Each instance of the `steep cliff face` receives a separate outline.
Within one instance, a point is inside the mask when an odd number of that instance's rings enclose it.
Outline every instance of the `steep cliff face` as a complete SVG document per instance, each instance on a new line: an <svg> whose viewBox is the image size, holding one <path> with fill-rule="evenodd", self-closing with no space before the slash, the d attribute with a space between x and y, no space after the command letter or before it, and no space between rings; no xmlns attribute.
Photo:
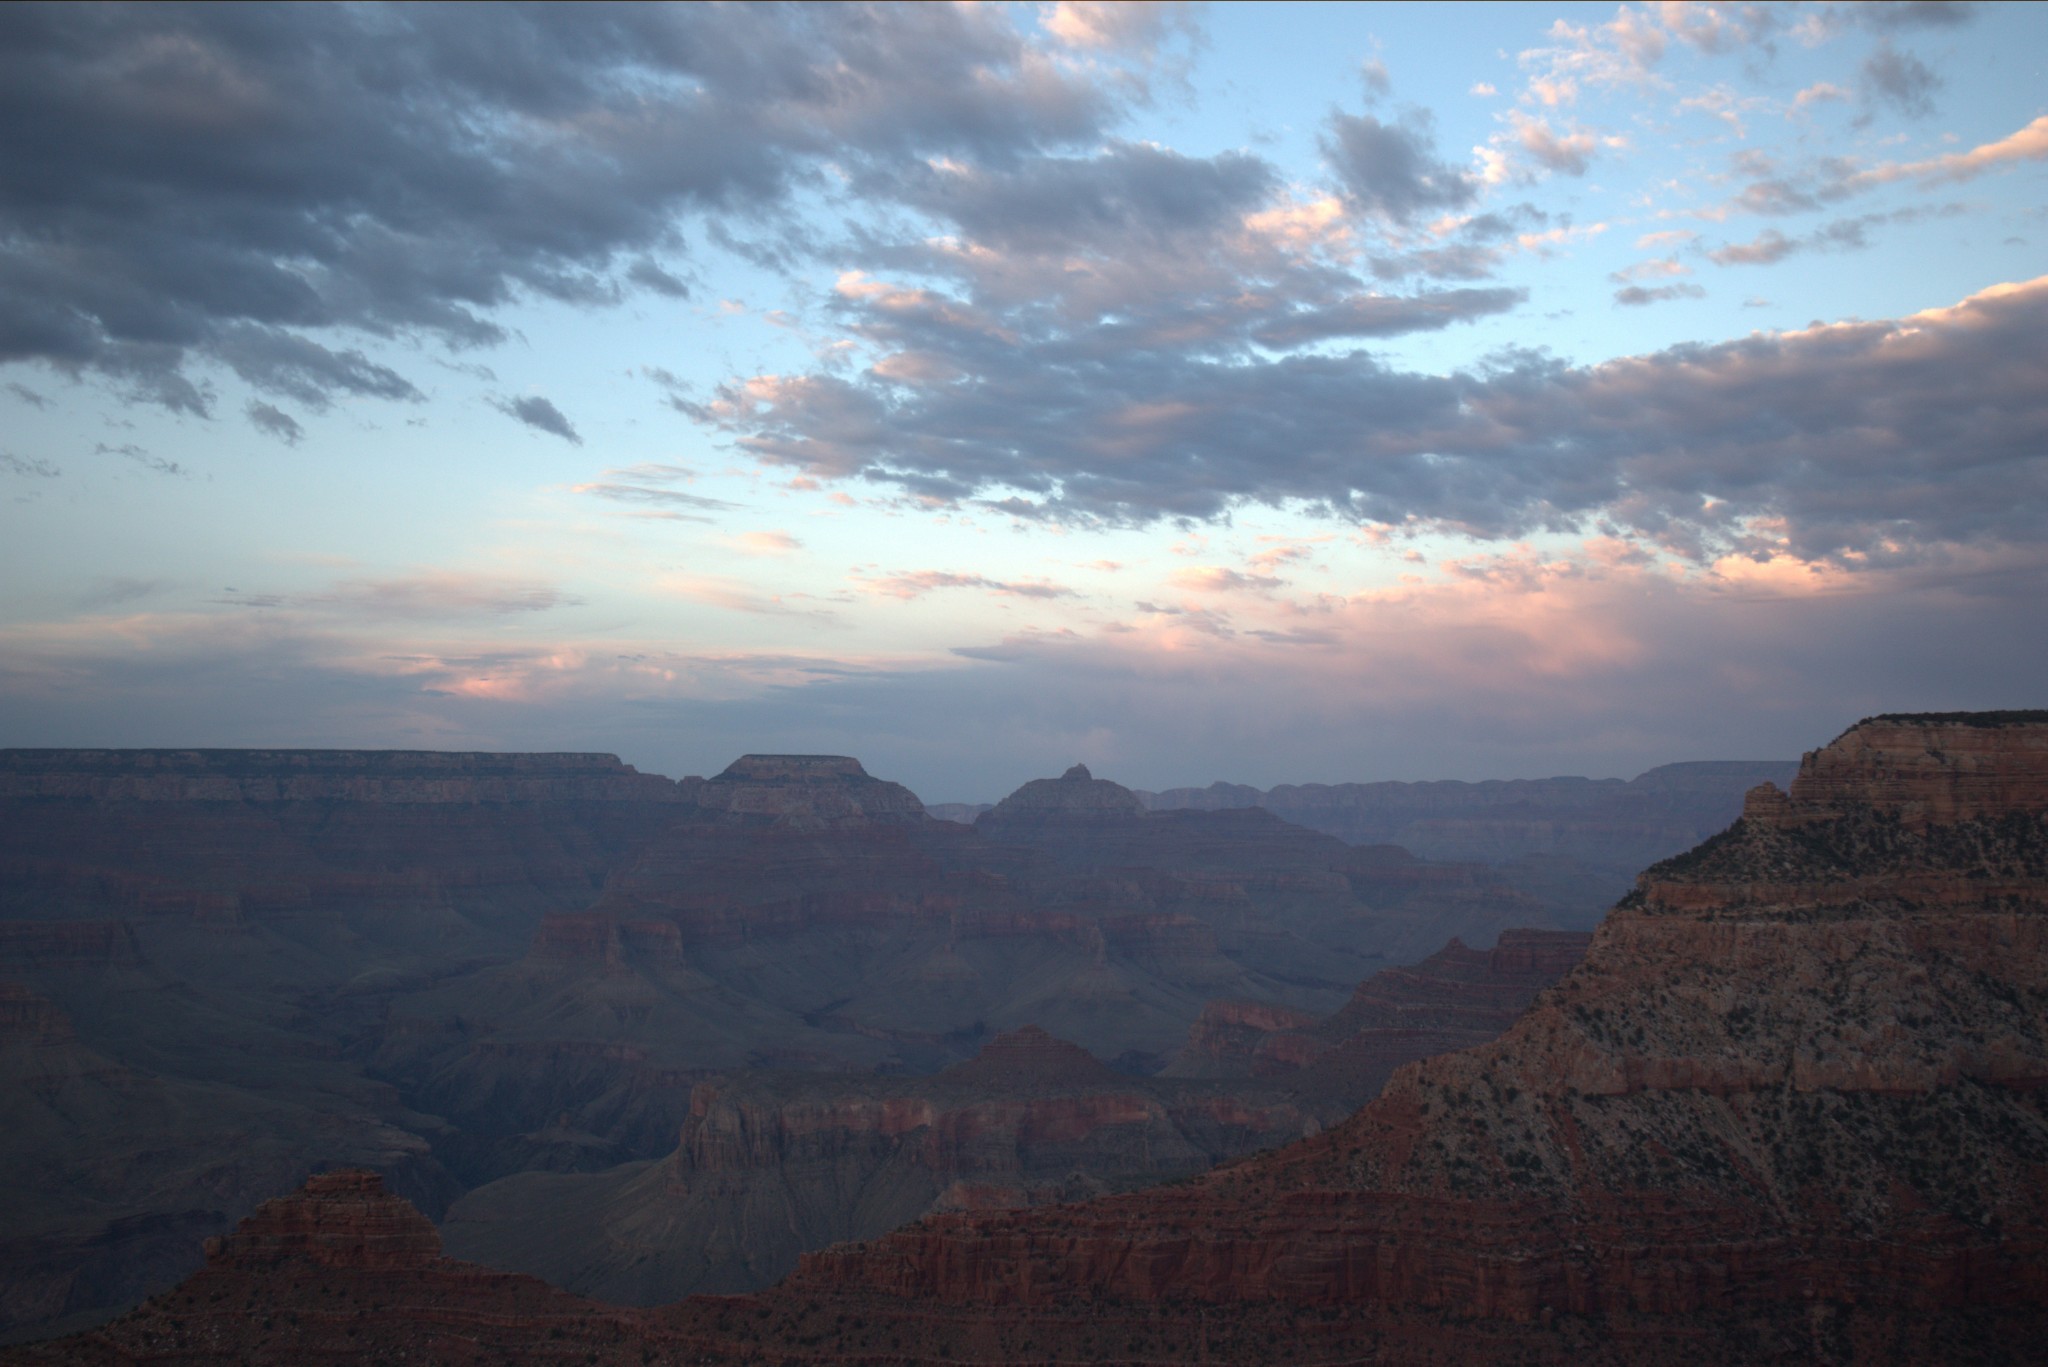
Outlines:
<svg viewBox="0 0 2048 1367"><path fill-rule="evenodd" d="M1181 1076L1290 1078L1299 1089L1347 1112L1372 1097L1399 1065L1489 1041L1510 1027L1541 991L1556 982L1584 956L1591 933L1513 929L1502 931L1494 949L1474 951L1457 939L1416 965L1384 970L1361 983L1344 1007L1321 1019L1261 1003L1224 1000L1208 1004L1168 1072Z"/></svg>
<svg viewBox="0 0 2048 1367"><path fill-rule="evenodd" d="M1993 728L1958 719L1877 719L1808 759L1791 795L1759 794L1743 821L1697 851L1653 869L1597 934L1585 960L1496 1043L1406 1067L1353 1121L1281 1152L1221 1168L1186 1187L1047 1212L937 1216L879 1242L810 1255L776 1297L922 1318L931 1344L946 1306L1001 1306L1055 1358L1084 1358L1145 1317L1123 1310L1118 1329L1091 1328L1058 1307L1084 1297L1122 1305L1207 1303L1199 1324L1268 1322L1278 1306L1316 1307L1355 1332L1445 1313L1543 1360L1571 1355L1558 1324L1626 1360L1740 1321L1758 1335L1753 1356L1906 1361L1983 1350L1994 1360L2020 1360L2040 1330L2048 1279L2048 975L2048 715ZM1172 1351L1190 1351L1199 1323L1185 1313L1149 1328ZM1958 1339L1901 1349L1913 1317L1952 1324Z"/></svg>
<svg viewBox="0 0 2048 1367"><path fill-rule="evenodd" d="M930 1210L1024 1207L1080 1199L1187 1175L1221 1160L1287 1142L1319 1127L1315 1116L1273 1087L1134 1078L1114 1072L1085 1051L1033 1027L996 1037L974 1058L930 1078L783 1077L761 1074L697 1086L675 1152L666 1160L587 1175L520 1174L478 1189L452 1207L445 1230L453 1253L612 1301L654 1304L697 1291L756 1290L791 1270L801 1252L846 1239L874 1238Z"/></svg>

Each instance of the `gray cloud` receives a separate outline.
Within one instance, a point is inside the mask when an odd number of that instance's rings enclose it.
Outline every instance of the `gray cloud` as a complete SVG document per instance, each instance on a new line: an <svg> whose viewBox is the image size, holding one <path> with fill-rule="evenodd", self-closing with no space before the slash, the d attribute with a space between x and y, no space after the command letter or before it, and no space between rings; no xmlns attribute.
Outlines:
<svg viewBox="0 0 2048 1367"><path fill-rule="evenodd" d="M1703 287L1690 283L1678 283L1663 286L1649 287L1638 285L1629 285L1616 291L1613 299L1617 305L1638 307L1685 298L1702 298L1705 294Z"/></svg>
<svg viewBox="0 0 2048 1367"><path fill-rule="evenodd" d="M4 387L21 401L39 410L46 409L50 406L48 399L39 392L17 382L10 382Z"/></svg>
<svg viewBox="0 0 2048 1367"><path fill-rule="evenodd" d="M40 458L23 458L8 452L0 451L0 472L18 476L42 478L55 478L61 474L60 469L50 462Z"/></svg>
<svg viewBox="0 0 2048 1367"><path fill-rule="evenodd" d="M291 416L273 405L253 399L247 406L246 413L249 420L258 430L283 441L288 445L296 445L304 436L303 427Z"/></svg>
<svg viewBox="0 0 2048 1367"><path fill-rule="evenodd" d="M1322 142L1323 153L1350 199L1365 211L1380 214L1397 223L1407 223L1420 214L1460 209L1476 200L1479 185L1470 174L1436 157L1432 127L1425 115L1413 114L1396 124L1385 123L1371 115L1350 115L1337 111L1329 116Z"/></svg>
<svg viewBox="0 0 2048 1367"><path fill-rule="evenodd" d="M1912 53L1900 51L1886 38L1861 65L1862 84L1867 98L1886 104L1899 112L1916 117L1923 117L1933 112L1932 94L1942 86L1941 79Z"/></svg>
<svg viewBox="0 0 2048 1367"><path fill-rule="evenodd" d="M115 446L104 443L95 443L95 454L121 456L156 473L176 477L186 475L188 471L178 463L155 456L137 444L131 442Z"/></svg>
<svg viewBox="0 0 2048 1367"><path fill-rule="evenodd" d="M1988 293L1938 313L1675 349L1579 369L1520 353L1483 372L1436 376L1399 371L1367 354L1214 357L1194 348L1125 351L1112 369L1092 346L1013 314L994 319L995 329L961 326L940 296L870 301L854 315L874 343L945 361L927 377L815 373L727 387L696 410L760 459L828 478L859 478L946 500L982 499L1021 516L1110 525L1224 517L1239 503L1301 504L1364 523L1441 526L1489 538L1612 524L1698 556L1759 545L1745 519L1773 520L1793 550L1808 556L1911 556L1932 543L1994 540L2033 545L2048 514L2048 397L2034 359L2048 347L2048 280Z"/></svg>
<svg viewBox="0 0 2048 1367"><path fill-rule="evenodd" d="M16 5L0 9L0 355L107 375L133 399L200 416L213 402L194 361L224 363L254 387L317 409L336 393L415 400L412 382L354 349L313 342L310 329L351 329L367 337L421 336L458 348L502 339L494 311L523 296L605 305L633 287L679 298L677 215L757 223L796 187L816 183L824 160L856 173L935 155L1002 158L1097 137L1119 96L1090 75L1033 59L1004 16L950 7L530 7L488 12L460 6L207 7Z"/></svg>
<svg viewBox="0 0 2048 1367"><path fill-rule="evenodd" d="M433 620L498 617L544 612L560 606L575 606L583 600L544 583L452 572L432 572L386 579L345 581L312 593L265 593L226 588L229 597L210 600L220 606L304 614L334 615L373 621Z"/></svg>
<svg viewBox="0 0 2048 1367"><path fill-rule="evenodd" d="M692 494L671 486L693 480L696 472L686 467L665 464L649 463L608 470L600 481L571 486L571 491L616 502L660 509L685 508L707 512L729 510L740 506L724 500ZM687 520L708 521L704 518L693 517Z"/></svg>
<svg viewBox="0 0 2048 1367"><path fill-rule="evenodd" d="M1911 222L1934 216L1948 216L1961 211L1960 205L1912 206L1904 209L1834 220L1800 237L1789 237L1776 229L1766 229L1748 242L1728 244L1707 252L1708 259L1719 265L1771 265L1801 252L1862 250L1869 246L1868 230L1879 225Z"/></svg>
<svg viewBox="0 0 2048 1367"><path fill-rule="evenodd" d="M1886 33L1909 30L1954 28L1972 20L1983 7L1968 0L1824 0L1804 12L1799 25L1813 39L1831 38L1853 29Z"/></svg>
<svg viewBox="0 0 2048 1367"><path fill-rule="evenodd" d="M1265 200L1278 183L1276 172L1258 157L1229 151L1212 158L1192 157L1147 144L1113 142L1088 157L1039 157L999 167L911 167L874 184L913 207L948 220L979 243L1012 252L1110 245L1126 248L1147 239L1198 236L1230 223Z"/></svg>
<svg viewBox="0 0 2048 1367"><path fill-rule="evenodd" d="M559 437L576 445L582 445L582 439L566 417L548 399L538 396L523 396L507 400L498 398L491 400L493 406L518 421L537 430Z"/></svg>
<svg viewBox="0 0 2048 1367"><path fill-rule="evenodd" d="M1254 328L1251 335L1264 345L1286 348L1339 337L1386 337L1440 329L1455 323L1509 311L1527 299L1527 290L1517 288L1475 288L1430 292L1412 296L1351 296L1326 307L1300 310Z"/></svg>

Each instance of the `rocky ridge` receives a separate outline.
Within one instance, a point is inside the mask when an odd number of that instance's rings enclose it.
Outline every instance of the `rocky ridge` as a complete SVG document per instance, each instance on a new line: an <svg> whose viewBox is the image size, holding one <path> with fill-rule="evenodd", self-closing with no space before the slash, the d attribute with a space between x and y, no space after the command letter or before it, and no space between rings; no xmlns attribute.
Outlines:
<svg viewBox="0 0 2048 1367"><path fill-rule="evenodd" d="M12 750L0 750L0 800L45 799L163 802L285 802L338 801L399 804L562 801L677 802L691 784L639 772L613 755L418 751L218 750Z"/></svg>
<svg viewBox="0 0 2048 1367"><path fill-rule="evenodd" d="M1626 891L1636 871L1686 849L1729 824L1739 813L1743 792L1761 782L1789 783L1796 766L1787 762L1709 761L1660 765L1631 780L1568 778L1471 782L1451 781L1280 785L1269 790L1229 783L1138 794L1150 811L1265 808L1295 824L1362 846L1392 844L1430 860L1480 862L1511 870L1523 884L1562 909L1588 904L1602 910Z"/></svg>

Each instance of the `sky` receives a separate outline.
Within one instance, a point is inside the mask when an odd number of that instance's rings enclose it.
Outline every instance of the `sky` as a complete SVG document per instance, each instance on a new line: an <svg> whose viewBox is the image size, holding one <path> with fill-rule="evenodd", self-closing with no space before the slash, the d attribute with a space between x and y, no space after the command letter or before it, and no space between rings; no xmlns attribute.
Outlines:
<svg viewBox="0 0 2048 1367"><path fill-rule="evenodd" d="M948 6L0 6L0 746L282 746L609 751L656 773L714 773L745 751L846 752L931 801L985 801L1079 760L1132 786L1619 774L1681 759L1792 757L1872 712L2048 705L2048 5L1828 4L1137 6L1064 3Z"/></svg>

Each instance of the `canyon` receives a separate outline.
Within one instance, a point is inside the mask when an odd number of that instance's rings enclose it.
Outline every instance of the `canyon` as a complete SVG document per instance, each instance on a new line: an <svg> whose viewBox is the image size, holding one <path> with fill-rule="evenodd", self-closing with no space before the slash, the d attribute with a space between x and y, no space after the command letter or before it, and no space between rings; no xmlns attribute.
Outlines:
<svg viewBox="0 0 2048 1367"><path fill-rule="evenodd" d="M811 1252L773 1289L632 1309L575 1299L540 1282L445 1258L424 1222L368 1172L335 1173L253 1215L190 1282L97 1332L8 1350L6 1361L194 1361L221 1349L261 1361L399 1345L435 1361L1296 1362L2021 1362L2033 1360L2048 1319L2048 713L1875 717L1805 759L1787 791L1760 785L1727 831L1646 870L1565 971L1495 1040L1398 1066L1377 1096L1333 1126L1177 1181L1089 1199L984 1206L965 1198L892 1232ZM1518 973L1581 948L1553 938L1512 937L1484 953L1459 946L1355 993L1351 1018L1370 1034L1435 975L1482 983L1467 1011L1514 999ZM1234 1008L1211 1013L1182 1056L1283 1079L1311 1071L1328 1052L1266 1044L1292 1035L1322 1042L1337 1020ZM693 1155L742 1166L773 1123L710 1095ZM1101 1068L1037 1034L1003 1042L1046 1066L1048 1095ZM64 1033L42 1009L24 1004L6 1018L43 1038Z"/></svg>
<svg viewBox="0 0 2048 1367"><path fill-rule="evenodd" d="M710 779L643 775L611 756L315 751L0 751L0 1082L14 1116L0 1154L30 1184L0 1229L0 1333L16 1338L90 1325L199 1267L200 1243L321 1168L356 1165L447 1228L451 1247L613 1297L654 1301L699 1289L756 1290L833 1240L873 1238L928 1211L1033 1207L1174 1179L1337 1123L1400 1062L1480 1036L1387 1026L1353 1069L1183 1068L1206 1013L1264 1011L1342 1046L1341 1015L1359 984L1444 948L1591 917L1510 869L1355 846L1257 809L1162 811L1084 769L1032 783L974 825L932 820L912 793L839 756L746 756ZM1463 1027L1500 1029L1510 1017L1470 994ZM1005 1067L989 1061L1043 1055L1086 1068ZM506 1218L531 1202L548 1220Z"/></svg>

